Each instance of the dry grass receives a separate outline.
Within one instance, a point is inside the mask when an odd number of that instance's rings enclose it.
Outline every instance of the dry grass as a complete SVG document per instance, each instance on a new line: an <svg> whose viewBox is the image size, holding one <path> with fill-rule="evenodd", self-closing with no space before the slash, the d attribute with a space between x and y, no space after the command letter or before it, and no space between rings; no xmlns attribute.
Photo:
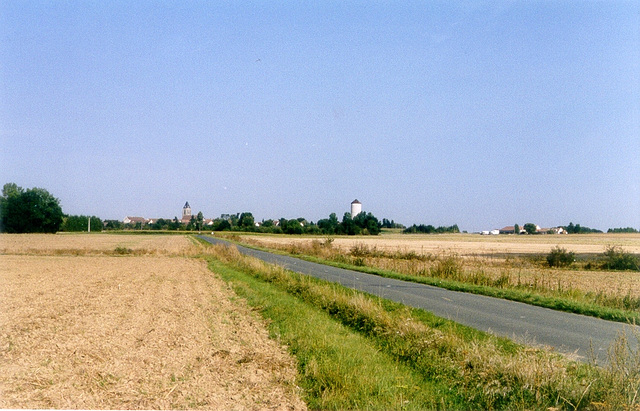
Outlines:
<svg viewBox="0 0 640 411"><path fill-rule="evenodd" d="M233 292L199 260L159 255L121 257L98 255L73 256L21 255L38 241L53 254L59 249L76 249L80 243L85 250L108 250L124 241L131 241L127 247L147 249L155 242L165 252L184 252L192 246L189 239L180 237L158 238L79 236L18 236L10 241L16 255L0 255L0 408L161 409L305 409L295 384L296 362L274 341L269 339L263 322L241 302L233 299Z"/></svg>

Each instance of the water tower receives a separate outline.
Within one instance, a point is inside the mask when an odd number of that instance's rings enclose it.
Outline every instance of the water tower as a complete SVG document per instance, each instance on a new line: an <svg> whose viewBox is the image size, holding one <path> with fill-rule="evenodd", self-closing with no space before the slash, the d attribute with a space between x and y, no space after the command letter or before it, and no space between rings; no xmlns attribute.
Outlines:
<svg viewBox="0 0 640 411"><path fill-rule="evenodd" d="M351 217L353 218L357 215L362 211L362 205L356 198L351 204Z"/></svg>

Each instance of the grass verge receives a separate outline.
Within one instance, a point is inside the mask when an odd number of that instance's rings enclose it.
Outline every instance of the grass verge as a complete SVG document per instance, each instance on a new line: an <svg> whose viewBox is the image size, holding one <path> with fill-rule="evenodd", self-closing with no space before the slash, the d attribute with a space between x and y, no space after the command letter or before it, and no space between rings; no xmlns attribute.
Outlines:
<svg viewBox="0 0 640 411"><path fill-rule="evenodd" d="M229 267L214 259L209 259L209 267L232 285L235 292L247 300L250 305L258 308L263 316L270 319L270 335L287 346L298 362L299 382L305 393L304 398L311 409L423 409L454 408L457 403L455 396L448 395L446 387L427 382L416 372L383 353L364 337L333 320L328 314L306 304L290 294L239 270Z"/></svg>
<svg viewBox="0 0 640 411"><path fill-rule="evenodd" d="M271 321L271 335L287 345L298 360L301 386L305 389L307 402L311 408L424 409L548 409L623 408L637 405L637 393L640 386L639 363L628 360L638 357L625 351L622 344L613 367L604 369L569 361L560 356L520 346L433 316L428 313L284 270L241 255L234 247L213 246L208 260L211 268L231 284L236 291Z"/></svg>

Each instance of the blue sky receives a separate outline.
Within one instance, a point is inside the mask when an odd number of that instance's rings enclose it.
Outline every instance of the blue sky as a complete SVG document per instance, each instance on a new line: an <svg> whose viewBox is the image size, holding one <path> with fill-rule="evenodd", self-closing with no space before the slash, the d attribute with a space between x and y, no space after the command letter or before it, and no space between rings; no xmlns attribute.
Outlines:
<svg viewBox="0 0 640 411"><path fill-rule="evenodd" d="M301 2L274 1L240 2L3 1L0 5L0 183L14 182L23 187L44 187L59 199L67 214L93 214L105 219L121 219L126 216L167 217L178 216L185 201L208 217L250 210L257 219L304 217L316 221L335 211L340 218L356 197L374 215L406 224L459 225L462 230L474 231L530 222L546 227L574 223L601 229L624 226L640 227L640 3L636 1L545 1L451 2L447 1Z"/></svg>

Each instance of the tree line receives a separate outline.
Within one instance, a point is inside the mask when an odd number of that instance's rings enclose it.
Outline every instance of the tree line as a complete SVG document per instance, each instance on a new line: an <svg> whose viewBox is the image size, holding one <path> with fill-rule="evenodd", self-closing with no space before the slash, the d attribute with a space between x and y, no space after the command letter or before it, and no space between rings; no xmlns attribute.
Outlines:
<svg viewBox="0 0 640 411"><path fill-rule="evenodd" d="M563 226L563 229L567 231L567 233L572 234L576 234L597 233L602 233L602 231L600 230L587 227L586 226L584 227L579 224L575 224L575 226L571 221L568 226Z"/></svg>
<svg viewBox="0 0 640 411"><path fill-rule="evenodd" d="M354 217L348 212L344 213L341 222L335 213L331 213L328 218L319 220L316 224L301 217L293 219L282 218L278 220L264 220L257 225L251 212L245 212L237 215L232 215L228 218L215 219L210 227L211 231L237 231L285 234L309 234L338 235L375 235L379 234L383 225L372 213L361 212Z"/></svg>
<svg viewBox="0 0 640 411"><path fill-rule="evenodd" d="M403 233L409 234L420 233L428 234L445 233L459 233L460 231L457 224L450 226L440 226L436 228L432 225L426 225L422 224L418 225L415 224L403 230Z"/></svg>
<svg viewBox="0 0 640 411"><path fill-rule="evenodd" d="M198 212L186 225L176 217L169 219L159 219L151 223L126 224L117 220L102 220L95 216L67 215L63 213L59 200L43 188L24 189L13 183L7 183L3 187L0 199L0 232L9 233L54 233L60 231L87 231L90 220L91 231L138 229L154 230L221 231L236 231L293 234L348 235L378 235L382 228L403 229L403 233L424 233L428 234L445 233L460 233L457 224L437 227L423 224L406 227L384 217L381 221L370 212L361 212L354 217L347 211L340 221L335 213L331 213L328 218L319 220L315 223L304 218L271 220L264 220L257 224L251 212L238 213L215 219L209 225L205 225L202 212ZM564 229L570 234L593 233L603 233L601 231L570 222ZM639 233L637 229L630 227L624 228L610 228L607 233ZM523 227L527 232L535 233L536 225L529 223ZM520 232L516 223L515 232Z"/></svg>

